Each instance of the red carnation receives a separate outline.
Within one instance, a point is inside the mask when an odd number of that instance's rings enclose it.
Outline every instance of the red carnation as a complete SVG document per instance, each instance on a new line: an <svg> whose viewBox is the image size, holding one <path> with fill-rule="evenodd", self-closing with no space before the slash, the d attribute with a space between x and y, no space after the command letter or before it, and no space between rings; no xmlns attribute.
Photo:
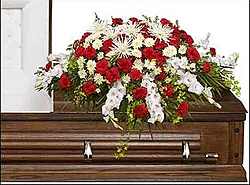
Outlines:
<svg viewBox="0 0 250 185"><path fill-rule="evenodd" d="M147 33L148 33L148 30L149 26L145 24L141 24L143 25L143 28L141 30L142 32Z"/></svg>
<svg viewBox="0 0 250 185"><path fill-rule="evenodd" d="M216 56L216 49L214 48L210 48L210 53L213 57Z"/></svg>
<svg viewBox="0 0 250 185"><path fill-rule="evenodd" d="M200 54L198 52L195 47L189 47L187 50L187 55L189 60L193 62L197 62L200 58Z"/></svg>
<svg viewBox="0 0 250 185"><path fill-rule="evenodd" d="M92 46L88 46L85 50L84 48L83 54L84 56L85 57L89 60L93 59L96 55L96 51Z"/></svg>
<svg viewBox="0 0 250 185"><path fill-rule="evenodd" d="M155 79L160 80L164 80L165 79L167 75L164 70L163 68L162 71L159 75L157 75L156 74Z"/></svg>
<svg viewBox="0 0 250 185"><path fill-rule="evenodd" d="M133 17L129 19L132 23L139 23L139 20L137 18Z"/></svg>
<svg viewBox="0 0 250 185"><path fill-rule="evenodd" d="M155 49L160 50L166 47L167 47L167 45L164 40L157 39L155 43Z"/></svg>
<svg viewBox="0 0 250 185"><path fill-rule="evenodd" d="M63 89L67 89L70 88L71 84L71 81L69 77L64 73L63 73L60 78L59 82L59 86Z"/></svg>
<svg viewBox="0 0 250 185"><path fill-rule="evenodd" d="M133 82L134 81L138 81L142 79L142 74L139 70L135 69L131 69L130 76Z"/></svg>
<svg viewBox="0 0 250 185"><path fill-rule="evenodd" d="M170 21L165 18L162 18L160 21L162 25L166 25L172 23Z"/></svg>
<svg viewBox="0 0 250 185"><path fill-rule="evenodd" d="M118 25L122 25L123 24L123 20L120 18L112 18L112 21L114 26Z"/></svg>
<svg viewBox="0 0 250 185"><path fill-rule="evenodd" d="M103 53L108 53L111 49L110 48L112 45L112 39L107 39L109 40L105 40L103 43L103 45L102 50L105 52Z"/></svg>
<svg viewBox="0 0 250 185"><path fill-rule="evenodd" d="M179 48L180 44L180 40L178 36L172 35L169 39L169 44L177 48Z"/></svg>
<svg viewBox="0 0 250 185"><path fill-rule="evenodd" d="M147 47L143 49L142 52L142 53L144 57L149 59L150 60L154 59L155 57L156 59L156 54L157 54L156 50L155 50L151 47Z"/></svg>
<svg viewBox="0 0 250 185"><path fill-rule="evenodd" d="M172 33L174 36L179 38L181 33L181 32L178 27L174 26L170 27L174 30L173 31Z"/></svg>
<svg viewBox="0 0 250 185"><path fill-rule="evenodd" d="M132 91L133 97L137 99L137 100L141 100L146 98L147 92L147 88L143 87L139 87L133 90Z"/></svg>
<svg viewBox="0 0 250 185"><path fill-rule="evenodd" d="M103 59L101 60L98 62L97 62L96 66L95 70L96 68L96 71L102 75L106 74L108 70L108 64L107 60Z"/></svg>
<svg viewBox="0 0 250 185"><path fill-rule="evenodd" d="M88 82L87 82L83 85L82 89L84 93L88 96L94 93L96 89L96 86L90 81Z"/></svg>
<svg viewBox="0 0 250 185"><path fill-rule="evenodd" d="M52 62L50 61L46 64L45 69L45 70L47 73L50 69L52 65Z"/></svg>
<svg viewBox="0 0 250 185"><path fill-rule="evenodd" d="M189 107L189 105L185 102L184 102L180 104L178 110L176 112L177 115L182 116L186 115L188 111Z"/></svg>
<svg viewBox="0 0 250 185"><path fill-rule="evenodd" d="M204 62L203 65L203 70L205 73L209 73L211 70L211 66L209 62Z"/></svg>
<svg viewBox="0 0 250 185"><path fill-rule="evenodd" d="M130 71L132 67L132 59L130 58L120 58L117 63L118 63L118 67L121 71L126 72L130 72Z"/></svg>
<svg viewBox="0 0 250 185"><path fill-rule="evenodd" d="M113 67L111 68L106 72L106 76L107 80L111 83L115 82L120 78L120 74L118 68L117 67Z"/></svg>
<svg viewBox="0 0 250 185"><path fill-rule="evenodd" d="M143 118L148 116L148 111L147 107L143 104L139 105L137 105L134 109L133 111L136 118Z"/></svg>
<svg viewBox="0 0 250 185"><path fill-rule="evenodd" d="M183 35L183 39L187 42L190 47L193 43L194 42L192 37L189 35Z"/></svg>
<svg viewBox="0 0 250 185"><path fill-rule="evenodd" d="M88 36L92 34L93 33L87 32L85 33L84 34L81 39L81 42L85 42L85 40Z"/></svg>
<svg viewBox="0 0 250 185"><path fill-rule="evenodd" d="M152 36L148 33L143 33L143 36L146 40L146 38L150 38Z"/></svg>
<svg viewBox="0 0 250 185"><path fill-rule="evenodd" d="M175 92L175 91L171 85L170 84L166 84L165 86L166 90L163 90L163 95L164 99L166 97L172 97Z"/></svg>
<svg viewBox="0 0 250 185"><path fill-rule="evenodd" d="M86 50L82 47L78 47L75 52L75 56L78 58L82 56L84 56L84 50Z"/></svg>

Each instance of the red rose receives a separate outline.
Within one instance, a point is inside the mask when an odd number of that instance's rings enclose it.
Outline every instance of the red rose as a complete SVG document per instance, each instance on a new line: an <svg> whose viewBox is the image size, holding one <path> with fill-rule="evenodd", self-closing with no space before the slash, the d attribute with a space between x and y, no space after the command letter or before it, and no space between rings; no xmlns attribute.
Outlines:
<svg viewBox="0 0 250 185"><path fill-rule="evenodd" d="M189 47L187 50L187 55L189 60L193 62L197 62L200 58L200 54L198 52L195 47Z"/></svg>
<svg viewBox="0 0 250 185"><path fill-rule="evenodd" d="M172 35L169 39L169 44L177 48L179 48L180 44L180 40L179 37L178 37L174 35Z"/></svg>
<svg viewBox="0 0 250 185"><path fill-rule="evenodd" d="M133 111L136 118L143 118L148 116L148 111L147 107L143 104L139 105L137 105L134 109Z"/></svg>
<svg viewBox="0 0 250 185"><path fill-rule="evenodd" d="M138 81L142 79L142 74L139 70L135 69L131 69L130 76L133 82L134 81Z"/></svg>
<svg viewBox="0 0 250 185"><path fill-rule="evenodd" d="M166 25L172 23L170 21L165 18L162 18L160 21L162 25Z"/></svg>
<svg viewBox="0 0 250 185"><path fill-rule="evenodd" d="M96 51L92 46L88 46L85 50L84 48L83 54L84 56L85 57L89 60L93 59L96 55Z"/></svg>
<svg viewBox="0 0 250 185"><path fill-rule="evenodd" d="M139 87L137 88L132 90L133 97L137 99L137 100L141 100L146 98L147 92L147 88L143 87Z"/></svg>
<svg viewBox="0 0 250 185"><path fill-rule="evenodd" d="M85 40L88 36L92 34L93 33L87 32L85 33L84 34L81 39L81 42L85 42Z"/></svg>
<svg viewBox="0 0 250 185"><path fill-rule="evenodd" d="M67 89L70 88L71 84L71 81L69 77L64 73L63 73L60 78L59 82L59 86L63 89Z"/></svg>
<svg viewBox="0 0 250 185"><path fill-rule="evenodd" d="M189 105L185 102L184 102L180 104L178 110L176 112L177 115L182 116L186 115L188 111L189 107Z"/></svg>
<svg viewBox="0 0 250 185"><path fill-rule="evenodd" d="M155 57L156 59L156 54L157 54L156 50L155 50L151 47L147 47L142 50L142 54L144 57L149 59L150 60L154 59Z"/></svg>
<svg viewBox="0 0 250 185"><path fill-rule="evenodd" d="M132 59L130 58L120 58L117 63L118 63L118 67L121 71L126 72L130 72L130 71L132 67Z"/></svg>
<svg viewBox="0 0 250 185"><path fill-rule="evenodd" d="M175 91L170 84L166 84L165 87L166 89L163 90L163 95L164 99L166 97L172 97L175 92Z"/></svg>
<svg viewBox="0 0 250 185"><path fill-rule="evenodd" d="M102 50L105 52L103 53L108 53L111 49L110 48L112 45L112 39L107 39L109 40L105 40L103 43L103 45Z"/></svg>
<svg viewBox="0 0 250 185"><path fill-rule="evenodd" d="M96 89L96 86L90 81L89 81L85 83L82 88L83 92L88 96L94 93Z"/></svg>
<svg viewBox="0 0 250 185"><path fill-rule="evenodd" d="M104 59L100 60L99 62L97 62L96 66L95 70L96 68L96 71L102 75L106 74L108 70L108 62Z"/></svg>
<svg viewBox="0 0 250 185"><path fill-rule="evenodd" d="M50 69L52 65L52 62L50 61L46 64L45 69L45 70L47 73Z"/></svg>
<svg viewBox="0 0 250 185"><path fill-rule="evenodd" d="M167 45L164 40L157 39L155 43L155 49L160 50L166 47L167 47Z"/></svg>
<svg viewBox="0 0 250 185"><path fill-rule="evenodd" d="M123 20L120 18L112 18L112 21L114 26L118 25L122 25L123 24Z"/></svg>
<svg viewBox="0 0 250 185"><path fill-rule="evenodd" d="M132 23L139 23L139 20L137 18L133 17L129 19Z"/></svg>
<svg viewBox="0 0 250 185"><path fill-rule="evenodd" d="M189 35L184 35L183 38L189 45L190 47L192 45L194 41L193 42L193 38Z"/></svg>
<svg viewBox="0 0 250 185"><path fill-rule="evenodd" d="M106 76L107 80L111 83L115 82L120 78L120 74L118 68L117 67L113 67L111 68L106 72Z"/></svg>
<svg viewBox="0 0 250 185"><path fill-rule="evenodd" d="M211 70L211 66L209 62L204 62L203 65L203 70L205 73L209 73Z"/></svg>
<svg viewBox="0 0 250 185"><path fill-rule="evenodd" d="M75 56L78 58L82 56L84 56L84 50L86 50L82 47L78 47L75 52Z"/></svg>
<svg viewBox="0 0 250 185"><path fill-rule="evenodd" d="M210 53L213 57L216 56L216 49L214 48L210 48Z"/></svg>

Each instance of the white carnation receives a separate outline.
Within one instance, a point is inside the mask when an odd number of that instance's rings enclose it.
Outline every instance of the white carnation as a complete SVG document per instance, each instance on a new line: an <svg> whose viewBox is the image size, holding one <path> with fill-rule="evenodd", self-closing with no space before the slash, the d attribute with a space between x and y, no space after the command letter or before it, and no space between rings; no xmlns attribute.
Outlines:
<svg viewBox="0 0 250 185"><path fill-rule="evenodd" d="M78 74L81 79L85 79L87 75L86 71L83 69L81 70L80 71L79 69Z"/></svg>
<svg viewBox="0 0 250 185"><path fill-rule="evenodd" d="M136 59L133 64L133 68L138 69L136 70L142 71L143 67L143 64L141 60L140 59Z"/></svg>
<svg viewBox="0 0 250 185"><path fill-rule="evenodd" d="M142 43L143 44L141 39L136 39L132 41L132 45L134 48L138 48L142 47Z"/></svg>
<svg viewBox="0 0 250 185"><path fill-rule="evenodd" d="M147 38L144 40L144 44L146 47L150 47L154 46L155 42L156 41L152 38Z"/></svg>
<svg viewBox="0 0 250 185"><path fill-rule="evenodd" d="M96 64L96 62L92 60L89 60L87 63L87 68L90 74L93 74L95 70Z"/></svg>
<svg viewBox="0 0 250 185"><path fill-rule="evenodd" d="M138 58L141 58L142 54L140 50L136 49L132 50L132 55Z"/></svg>
<svg viewBox="0 0 250 185"><path fill-rule="evenodd" d="M101 48L102 46L102 41L100 39L96 39L92 44L92 47L97 50Z"/></svg>
<svg viewBox="0 0 250 185"><path fill-rule="evenodd" d="M87 60L82 57L79 57L77 61L78 67L79 69L83 69L84 67L84 65L86 61Z"/></svg>
<svg viewBox="0 0 250 185"><path fill-rule="evenodd" d="M102 75L98 74L97 73L94 77L94 82L98 85L100 85L105 81Z"/></svg>
<svg viewBox="0 0 250 185"><path fill-rule="evenodd" d="M179 53L181 54L185 54L187 49L187 48L185 45L181 45L178 50Z"/></svg>
<svg viewBox="0 0 250 185"><path fill-rule="evenodd" d="M127 74L122 77L122 81L126 84L128 84L130 81L130 76Z"/></svg>
<svg viewBox="0 0 250 185"><path fill-rule="evenodd" d="M144 67L148 69L148 70L155 69L156 63L156 61L155 60L151 60L151 61L147 59L146 61L145 59Z"/></svg>
<svg viewBox="0 0 250 185"><path fill-rule="evenodd" d="M166 47L163 51L163 55L167 57L171 57L177 54L177 49L173 46L169 45L171 46Z"/></svg>

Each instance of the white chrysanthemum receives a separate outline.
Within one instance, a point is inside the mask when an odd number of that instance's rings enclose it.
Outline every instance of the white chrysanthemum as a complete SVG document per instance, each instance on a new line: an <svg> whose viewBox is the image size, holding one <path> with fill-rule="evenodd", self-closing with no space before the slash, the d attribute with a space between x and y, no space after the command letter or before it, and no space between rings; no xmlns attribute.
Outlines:
<svg viewBox="0 0 250 185"><path fill-rule="evenodd" d="M156 41L152 38L147 38L144 40L144 44L146 47L150 47L154 46L155 42Z"/></svg>
<svg viewBox="0 0 250 185"><path fill-rule="evenodd" d="M140 59L136 59L133 64L132 68L136 69L140 71L142 71L143 67L143 64L141 60Z"/></svg>
<svg viewBox="0 0 250 185"><path fill-rule="evenodd" d="M155 69L156 63L156 61L155 60L151 60L151 61L147 59L146 61L145 59L144 67L148 69L149 70Z"/></svg>
<svg viewBox="0 0 250 185"><path fill-rule="evenodd" d="M131 45L135 48L139 48L142 47L143 41L140 39L137 39L133 40Z"/></svg>
<svg viewBox="0 0 250 185"><path fill-rule="evenodd" d="M85 79L87 75L86 71L83 69L78 71L78 75L81 79Z"/></svg>
<svg viewBox="0 0 250 185"><path fill-rule="evenodd" d="M119 57L128 57L132 55L131 45L132 41L132 40L127 38L127 37L123 38L117 38L117 39L113 41L113 44L111 49L115 54L116 55Z"/></svg>
<svg viewBox="0 0 250 185"><path fill-rule="evenodd" d="M114 39L119 33L120 32L115 29L112 28L114 27L107 27L103 32L104 35L103 40L104 41L110 39Z"/></svg>
<svg viewBox="0 0 250 185"><path fill-rule="evenodd" d="M167 44L169 41L169 39L172 34L172 30L173 31L168 25L162 25L158 23L154 23L156 24L150 24L152 25L148 28L148 32L153 36L161 40L164 40Z"/></svg>
<svg viewBox="0 0 250 185"><path fill-rule="evenodd" d="M88 31L95 32L103 32L106 28L108 26L107 21L103 20L96 20Z"/></svg>
<svg viewBox="0 0 250 185"><path fill-rule="evenodd" d="M92 44L92 47L97 50L101 48L102 46L102 41L100 39L96 39Z"/></svg>
<svg viewBox="0 0 250 185"><path fill-rule="evenodd" d="M99 52L97 55L97 59L100 60L104 58L104 53L103 52Z"/></svg>
<svg viewBox="0 0 250 185"><path fill-rule="evenodd" d="M138 58L141 58L142 54L140 50L136 49L132 50L132 55Z"/></svg>
<svg viewBox="0 0 250 185"><path fill-rule="evenodd" d="M96 64L96 62L92 60L89 60L87 63L87 68L90 74L93 74L95 70Z"/></svg>
<svg viewBox="0 0 250 185"><path fill-rule="evenodd" d="M97 73L94 77L94 82L98 85L100 85L105 81L102 75L98 74Z"/></svg>
<svg viewBox="0 0 250 185"><path fill-rule="evenodd" d="M125 82L123 83L128 84L130 81L130 76L127 74L122 77L122 82Z"/></svg>
<svg viewBox="0 0 250 185"><path fill-rule="evenodd" d="M145 39L143 35L140 33L138 34L136 39L143 41Z"/></svg>
<svg viewBox="0 0 250 185"><path fill-rule="evenodd" d="M177 49L173 46L169 45L171 46L166 47L163 51L163 55L167 57L171 57L177 54Z"/></svg>
<svg viewBox="0 0 250 185"><path fill-rule="evenodd" d="M142 28L142 26L138 24L134 24L131 22L128 23L123 26L123 32L132 37L132 38L136 38L137 36L140 32Z"/></svg>
<svg viewBox="0 0 250 185"><path fill-rule="evenodd" d="M162 68L158 67L154 69L153 72L154 75L159 75L161 73L161 69Z"/></svg>
<svg viewBox="0 0 250 185"><path fill-rule="evenodd" d="M87 60L82 57L79 57L77 60L78 68L80 69L84 68L84 65L86 61Z"/></svg>
<svg viewBox="0 0 250 185"><path fill-rule="evenodd" d="M187 49L187 48L185 45L181 45L178 50L179 53L181 54L185 54Z"/></svg>

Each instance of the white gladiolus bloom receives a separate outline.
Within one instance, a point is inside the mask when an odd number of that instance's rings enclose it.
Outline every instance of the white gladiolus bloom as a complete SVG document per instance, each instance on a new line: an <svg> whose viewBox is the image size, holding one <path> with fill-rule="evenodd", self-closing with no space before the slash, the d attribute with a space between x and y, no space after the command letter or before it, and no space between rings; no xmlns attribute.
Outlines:
<svg viewBox="0 0 250 185"><path fill-rule="evenodd" d="M199 44L204 50L206 50L208 46L209 42L209 40L208 40L210 36L210 33L208 33L206 37L206 39L200 41Z"/></svg>
<svg viewBox="0 0 250 185"><path fill-rule="evenodd" d="M92 47L97 50L99 50L102 46L102 41L100 39L96 39L92 44Z"/></svg>
<svg viewBox="0 0 250 185"><path fill-rule="evenodd" d="M171 66L175 69L179 69L179 67L181 62L180 58L176 57L174 57L167 60L168 65L169 64L171 64Z"/></svg>
<svg viewBox="0 0 250 185"><path fill-rule="evenodd" d="M181 57L180 63L179 67L183 69L186 69L188 64L188 60L187 57Z"/></svg>
<svg viewBox="0 0 250 185"><path fill-rule="evenodd" d="M61 65L59 64L56 65L50 69L50 72L52 77L56 77L61 78L59 77L63 74L63 70Z"/></svg>
<svg viewBox="0 0 250 185"><path fill-rule="evenodd" d="M132 50L132 55L138 58L141 58L142 54L140 50L136 49Z"/></svg>
<svg viewBox="0 0 250 185"><path fill-rule="evenodd" d="M177 50L173 45L172 47L171 45L167 47L162 51L164 56L169 57L171 57L177 54Z"/></svg>
<svg viewBox="0 0 250 185"><path fill-rule="evenodd" d="M94 74L95 69L96 65L96 62L92 60L89 60L87 63L87 68L90 74Z"/></svg>
<svg viewBox="0 0 250 185"><path fill-rule="evenodd" d="M83 69L84 67L85 62L86 64L86 59L82 58L84 57L79 57L77 61L78 67L79 69Z"/></svg>
<svg viewBox="0 0 250 185"><path fill-rule="evenodd" d="M146 47L150 47L154 46L155 42L156 41L152 38L147 38L144 40L144 44Z"/></svg>
<svg viewBox="0 0 250 185"><path fill-rule="evenodd" d="M185 45L181 45L178 50L179 53L181 54L185 54L187 50L187 47Z"/></svg>
<svg viewBox="0 0 250 185"><path fill-rule="evenodd" d="M105 81L102 75L98 74L97 73L94 77L94 82L98 85L100 85Z"/></svg>
<svg viewBox="0 0 250 185"><path fill-rule="evenodd" d="M205 87L205 88L202 93L203 93L203 94L207 100L208 100L210 104L212 104L221 109L221 105L219 103L215 102L214 98L213 100L212 92L211 91L212 87Z"/></svg>
<svg viewBox="0 0 250 185"><path fill-rule="evenodd" d="M83 69L82 69L78 71L78 75L81 79L85 79L87 75L86 71Z"/></svg>
<svg viewBox="0 0 250 185"><path fill-rule="evenodd" d="M132 68L134 68L140 71L142 71L143 68L143 64L141 60L140 59L136 59L133 64Z"/></svg>
<svg viewBox="0 0 250 185"><path fill-rule="evenodd" d="M190 83L188 90L190 92L192 92L198 95L200 95L204 89L204 87L197 81L195 82Z"/></svg>

